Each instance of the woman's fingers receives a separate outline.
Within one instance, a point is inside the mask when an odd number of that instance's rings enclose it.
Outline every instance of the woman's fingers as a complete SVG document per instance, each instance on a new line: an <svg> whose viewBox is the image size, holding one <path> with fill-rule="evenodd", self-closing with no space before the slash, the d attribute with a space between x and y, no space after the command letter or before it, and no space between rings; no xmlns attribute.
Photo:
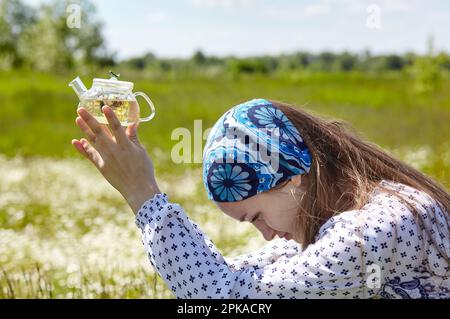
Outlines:
<svg viewBox="0 0 450 319"><path fill-rule="evenodd" d="M102 128L106 135L112 138L113 136L110 130L107 125L101 125Z"/></svg>
<svg viewBox="0 0 450 319"><path fill-rule="evenodd" d="M137 135L137 131L139 124L139 122L136 122L127 127L126 132L126 134L131 141L135 143L139 143L138 137Z"/></svg>
<svg viewBox="0 0 450 319"><path fill-rule="evenodd" d="M73 139L72 141L72 145L76 148L79 153L88 159L95 165L99 168L103 167L104 163L103 159L95 148L91 146L89 142L85 139L81 139L79 140Z"/></svg>
<svg viewBox="0 0 450 319"><path fill-rule="evenodd" d="M84 150L87 155L87 158L90 160L100 169L104 167L104 163L103 159L97 150L85 139L81 139L80 142Z"/></svg>
<svg viewBox="0 0 450 319"><path fill-rule="evenodd" d="M79 140L73 139L72 141L72 145L76 148L79 153L87 158L89 157L89 156L85 150L82 144Z"/></svg>
<svg viewBox="0 0 450 319"><path fill-rule="evenodd" d="M114 112L109 106L103 106L101 111L105 114L113 135L115 136L117 142L123 142L127 140L127 137L121 124Z"/></svg>
<svg viewBox="0 0 450 319"><path fill-rule="evenodd" d="M79 107L77 111L80 116L84 121L90 129L95 136L105 136L105 133L100 124L87 110L82 107Z"/></svg>
<svg viewBox="0 0 450 319"><path fill-rule="evenodd" d="M90 141L93 143L95 143L95 139L96 139L95 135L86 123L81 117L77 117L75 121L77 126L85 133L89 141Z"/></svg>

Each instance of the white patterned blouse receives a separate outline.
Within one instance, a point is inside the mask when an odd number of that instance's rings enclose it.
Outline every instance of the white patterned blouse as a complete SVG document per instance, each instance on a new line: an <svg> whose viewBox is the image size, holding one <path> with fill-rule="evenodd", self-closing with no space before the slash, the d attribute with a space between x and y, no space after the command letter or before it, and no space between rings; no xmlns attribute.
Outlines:
<svg viewBox="0 0 450 319"><path fill-rule="evenodd" d="M234 258L223 257L209 237L190 219L179 205L169 202L167 194L157 194L142 205L136 216L136 223L142 233L142 240L150 262L177 298L292 298L370 298L374 297L389 298L450 298L450 269L448 261L450 256L449 214L428 195L406 185L384 180L380 183L412 201L420 213L420 218L416 218L411 210L395 196L375 188L368 202L362 209L343 212L324 223L316 236L316 241L303 249L294 240L276 239L257 251Z"/></svg>

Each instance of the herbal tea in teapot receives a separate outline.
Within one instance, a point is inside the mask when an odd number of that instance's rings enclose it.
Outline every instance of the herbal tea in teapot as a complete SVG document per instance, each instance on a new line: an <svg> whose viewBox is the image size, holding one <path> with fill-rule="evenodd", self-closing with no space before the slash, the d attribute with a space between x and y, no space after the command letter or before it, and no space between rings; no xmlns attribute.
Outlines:
<svg viewBox="0 0 450 319"><path fill-rule="evenodd" d="M139 108L137 102L134 100L123 100L106 98L86 99L81 98L80 102L80 106L82 106L91 114L101 123L107 124L107 122L102 111L102 107L106 105L112 108L112 109L121 123L131 123L135 122L139 120Z"/></svg>
<svg viewBox="0 0 450 319"><path fill-rule="evenodd" d="M69 84L74 90L80 99L79 107L84 107L89 113L95 117L97 121L103 124L108 124L107 120L102 111L103 105L109 105L112 109L123 126L127 126L138 121L143 122L151 120L155 114L155 109L153 103L147 95L141 92L132 93L133 82L118 81L116 77L120 76L110 72L114 76L109 79L94 79L92 88L88 91L78 76ZM150 115L144 118L140 118L140 110L139 105L135 98L139 96L143 97L149 105L151 111Z"/></svg>

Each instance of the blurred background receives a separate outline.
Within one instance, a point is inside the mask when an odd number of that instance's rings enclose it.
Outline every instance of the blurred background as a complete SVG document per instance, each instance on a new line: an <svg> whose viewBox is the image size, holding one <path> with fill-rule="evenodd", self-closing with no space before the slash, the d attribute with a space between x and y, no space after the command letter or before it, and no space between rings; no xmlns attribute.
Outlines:
<svg viewBox="0 0 450 319"><path fill-rule="evenodd" d="M135 83L134 90L146 92L154 102L157 112L153 120L140 126L140 138L153 158L160 187L174 201L182 204L187 213L209 236L226 256L237 256L262 246L265 242L250 225L243 225L224 216L206 197L201 180L201 163L190 163L175 164L170 154L177 140L172 139L172 130L181 127L189 129L194 144L194 120L201 120L203 130L209 129L227 109L246 100L259 97L285 101L324 117L347 121L365 138L373 141L398 158L412 165L450 189L450 45L448 34L450 27L450 3L439 1L359 1L353 0L285 1L250 0L105 1L0 0L0 298L174 298L149 264L130 210L121 197L71 145L71 139L82 137L81 132L74 123L78 99L67 83L79 75L89 89L93 78L108 78L109 69L121 74L121 79Z"/></svg>

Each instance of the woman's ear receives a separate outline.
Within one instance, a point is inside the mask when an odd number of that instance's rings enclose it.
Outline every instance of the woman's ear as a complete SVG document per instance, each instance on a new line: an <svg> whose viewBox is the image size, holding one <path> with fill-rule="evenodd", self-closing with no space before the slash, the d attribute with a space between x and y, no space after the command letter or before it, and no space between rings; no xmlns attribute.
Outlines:
<svg viewBox="0 0 450 319"><path fill-rule="evenodd" d="M299 187L301 185L301 181L302 177L301 175L296 175L291 178L291 182L294 187Z"/></svg>

